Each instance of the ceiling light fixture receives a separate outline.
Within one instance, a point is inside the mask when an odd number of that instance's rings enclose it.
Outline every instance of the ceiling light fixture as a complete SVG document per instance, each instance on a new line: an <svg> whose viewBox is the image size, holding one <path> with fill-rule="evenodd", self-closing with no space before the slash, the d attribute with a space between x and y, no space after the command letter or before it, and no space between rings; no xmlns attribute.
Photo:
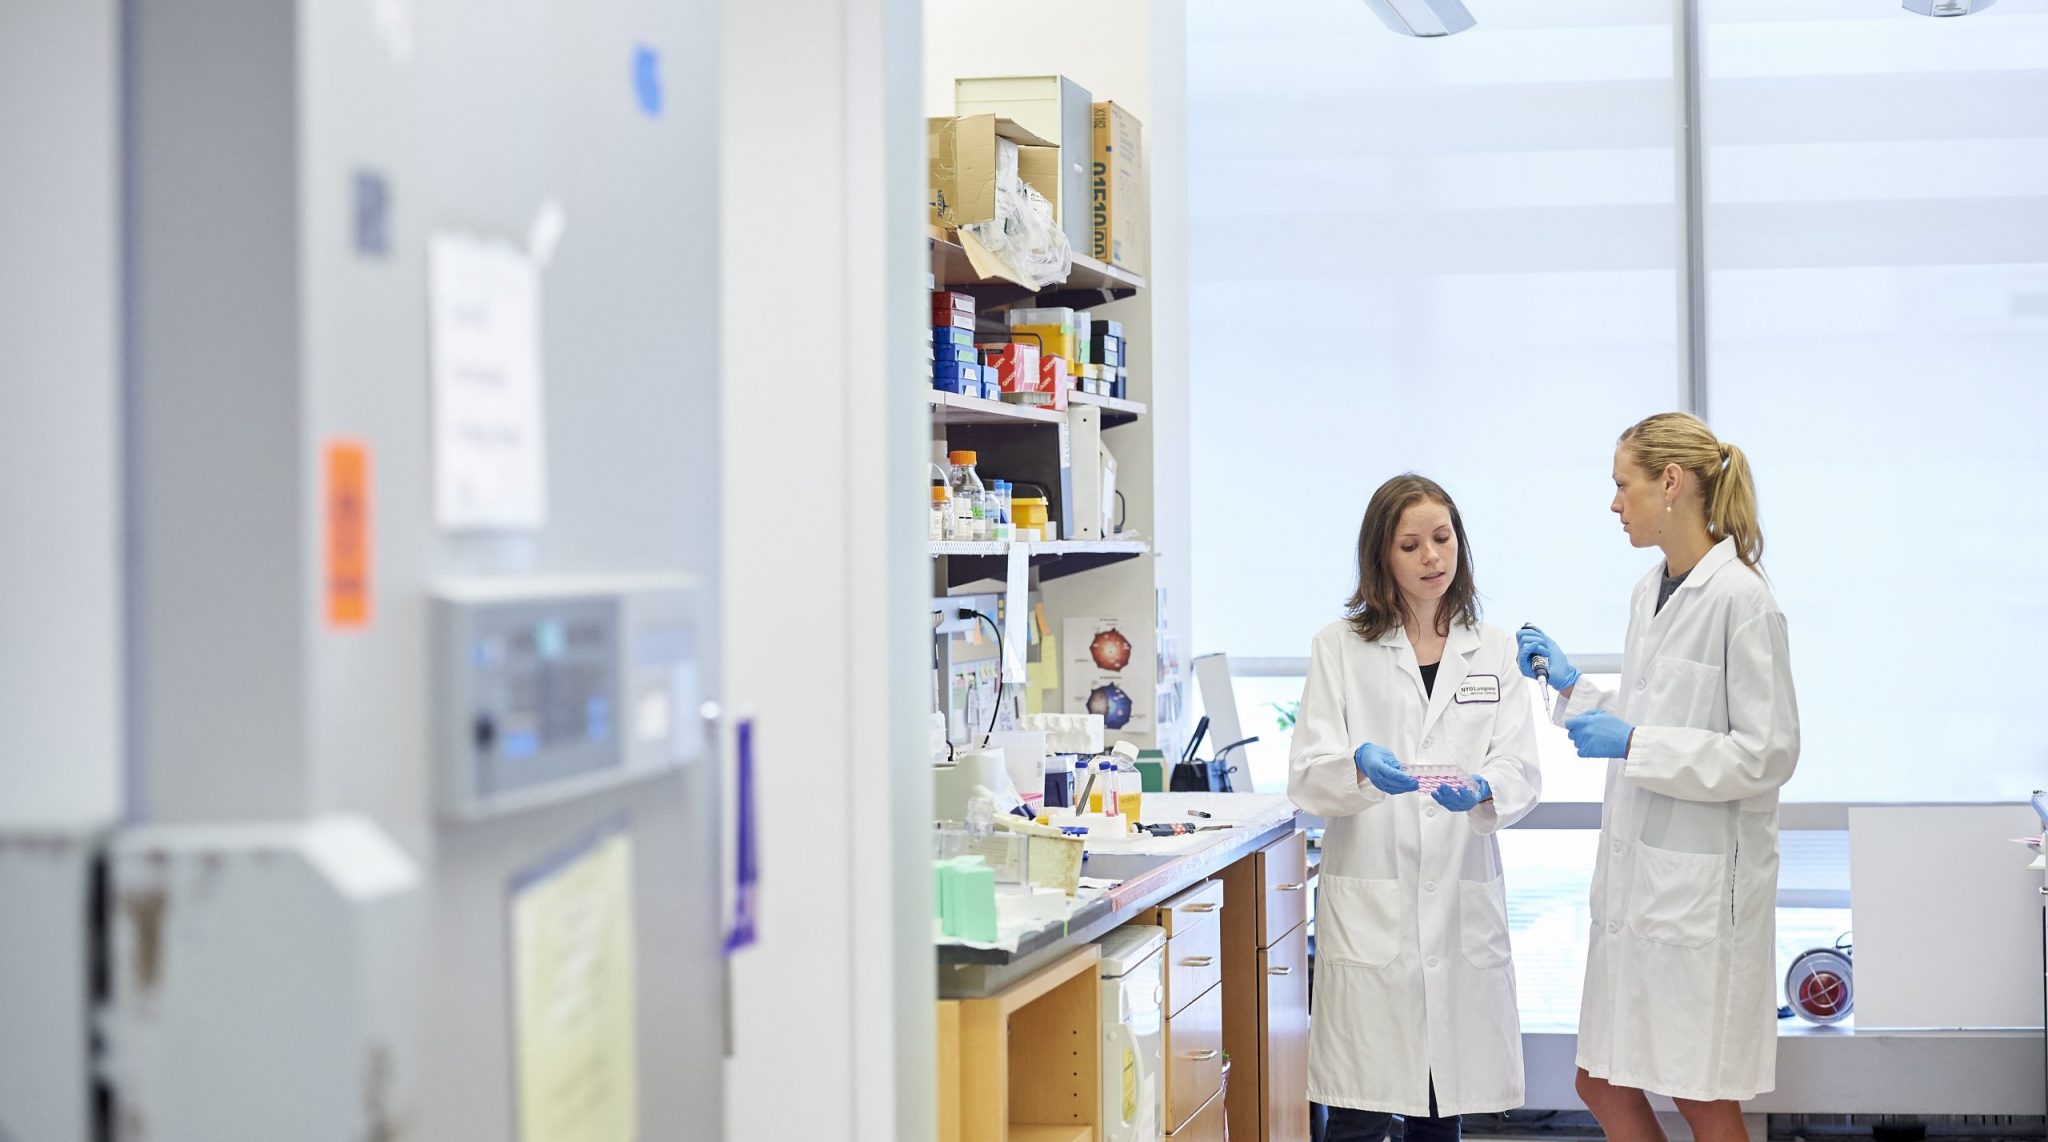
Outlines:
<svg viewBox="0 0 2048 1142"><path fill-rule="evenodd" d="M1457 33L1473 27L1476 21L1460 0L1363 0L1388 28L1402 35L1421 38L1439 37ZM1946 0L1946 2L1967 4L1968 0ZM1937 5L1945 0L1926 0ZM1990 0L1979 0L1981 6ZM1915 1L1907 0L1909 7Z"/></svg>

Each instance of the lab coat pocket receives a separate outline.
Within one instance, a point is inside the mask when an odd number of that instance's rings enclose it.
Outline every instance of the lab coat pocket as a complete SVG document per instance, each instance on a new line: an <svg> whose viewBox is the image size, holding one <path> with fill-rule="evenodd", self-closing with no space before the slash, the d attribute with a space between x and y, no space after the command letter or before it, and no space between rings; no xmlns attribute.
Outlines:
<svg viewBox="0 0 2048 1142"><path fill-rule="evenodd" d="M1462 953L1474 967L1485 969L1501 968L1510 962L1511 951L1503 881L1497 878L1487 882L1459 881Z"/></svg>
<svg viewBox="0 0 2048 1142"><path fill-rule="evenodd" d="M1333 963L1381 967L1398 958L1402 927L1402 897L1400 881L1331 876L1326 874L1320 878L1318 909L1318 957Z"/></svg>
<svg viewBox="0 0 2048 1142"><path fill-rule="evenodd" d="M1659 656L1655 658L1650 684L1651 709L1643 719L1644 724L1677 726L1726 732L1724 671L1719 667L1673 656Z"/></svg>
<svg viewBox="0 0 2048 1142"><path fill-rule="evenodd" d="M1646 941L1698 949L1712 943L1719 937L1721 918L1731 907L1730 857L1725 854L1677 852L1639 844L1635 850L1634 874L1629 912L1633 931Z"/></svg>

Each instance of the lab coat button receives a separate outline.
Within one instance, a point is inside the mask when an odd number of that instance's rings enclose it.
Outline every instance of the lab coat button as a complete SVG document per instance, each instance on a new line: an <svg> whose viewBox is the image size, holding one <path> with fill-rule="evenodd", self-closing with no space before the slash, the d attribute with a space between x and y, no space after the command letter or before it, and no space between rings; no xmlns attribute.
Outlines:
<svg viewBox="0 0 2048 1142"><path fill-rule="evenodd" d="M1437 809L1433 806L1426 809L1425 813L1426 817L1434 818L1437 814Z"/></svg>
<svg viewBox="0 0 2048 1142"><path fill-rule="evenodd" d="M1643 679L1639 679L1635 688L1640 691L1646 688L1647 682L1647 678Z"/></svg>
<svg viewBox="0 0 2048 1142"><path fill-rule="evenodd" d="M1436 968L1440 961L1435 957L1430 957L1427 961L1427 966L1431 968Z"/></svg>
<svg viewBox="0 0 2048 1142"><path fill-rule="evenodd" d="M1422 743L1424 748L1429 748L1433 746L1433 739L1426 736Z"/></svg>
<svg viewBox="0 0 2048 1142"><path fill-rule="evenodd" d="M1621 853L1623 847L1621 842L1617 840L1611 843L1611 851L1616 854Z"/></svg>
<svg viewBox="0 0 2048 1142"><path fill-rule="evenodd" d="M1426 892L1433 892L1436 890L1436 886L1434 882L1426 882L1424 886Z"/></svg>
<svg viewBox="0 0 2048 1142"><path fill-rule="evenodd" d="M1607 929L1610 934L1618 933L1618 923L1614 922L1609 922L1607 925Z"/></svg>

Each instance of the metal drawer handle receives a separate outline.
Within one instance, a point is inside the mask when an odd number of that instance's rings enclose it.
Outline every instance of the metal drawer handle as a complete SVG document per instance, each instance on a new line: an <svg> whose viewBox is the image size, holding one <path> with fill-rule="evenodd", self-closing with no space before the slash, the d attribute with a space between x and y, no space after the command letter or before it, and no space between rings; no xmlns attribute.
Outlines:
<svg viewBox="0 0 2048 1142"><path fill-rule="evenodd" d="M1185 958L1181 961L1183 966L1192 967L1205 967L1209 966L1215 962L1214 957L1202 956Z"/></svg>
<svg viewBox="0 0 2048 1142"><path fill-rule="evenodd" d="M1220 1054L1219 1049L1210 1049L1206 1050L1184 1053L1183 1057L1191 1061L1209 1061L1218 1058Z"/></svg>
<svg viewBox="0 0 2048 1142"><path fill-rule="evenodd" d="M1269 968L1269 975L1282 976L1290 975L1294 969L1292 966L1278 966Z"/></svg>
<svg viewBox="0 0 2048 1142"><path fill-rule="evenodd" d="M2039 889L2039 892L2043 895L2048 895L2048 886L2044 886Z"/></svg>
<svg viewBox="0 0 2048 1142"><path fill-rule="evenodd" d="M1185 910L1192 913L1208 913L1216 911L1219 906L1214 903L1194 903L1185 906Z"/></svg>
<svg viewBox="0 0 2048 1142"><path fill-rule="evenodd" d="M1296 892L1303 891L1305 887L1305 883L1288 883L1276 886L1276 890L1282 892Z"/></svg>

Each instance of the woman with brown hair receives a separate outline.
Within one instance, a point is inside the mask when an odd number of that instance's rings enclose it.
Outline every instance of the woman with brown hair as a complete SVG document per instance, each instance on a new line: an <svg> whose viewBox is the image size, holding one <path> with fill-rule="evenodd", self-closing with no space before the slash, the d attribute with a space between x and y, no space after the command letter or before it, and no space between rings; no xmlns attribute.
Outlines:
<svg viewBox="0 0 2048 1142"><path fill-rule="evenodd" d="M1520 1030L1500 860L1494 833L1528 813L1539 797L1531 695L1515 668L1515 640L1507 631L1480 623L1472 559L1462 519L1449 495L1433 481L1408 473L1380 486L1366 509L1357 544L1358 584L1342 619L1316 634L1290 757L1289 795L1303 809L1327 818L1319 887L1315 998L1310 1047L1310 1098L1331 1108L1326 1142L1382 1142L1395 1114L1405 1115L1407 1142L1455 1142L1462 1114L1496 1112L1522 1105L1524 1088ZM1425 793L1410 766L1451 766L1466 776Z"/></svg>
<svg viewBox="0 0 2048 1142"><path fill-rule="evenodd" d="M1634 588L1619 690L1610 692L1582 678L1548 634L1531 627L1520 632L1519 666L1533 678L1536 656L1547 658L1549 682L1560 690L1555 714L1583 757L1609 759L1600 842L1591 889L1591 932L1577 1048L1577 1089L1610 1140L1662 1142L1665 1137L1644 1092L1670 1095L1700 1142L1739 1142L1747 1137L1740 1103L1775 1086L1776 1008L1775 925L1779 788L1794 774L1800 744L1786 623L1759 568L1762 539L1747 456L1688 413L1648 417L1622 434L1613 458L1614 511L1635 548L1657 547L1664 558Z"/></svg>

